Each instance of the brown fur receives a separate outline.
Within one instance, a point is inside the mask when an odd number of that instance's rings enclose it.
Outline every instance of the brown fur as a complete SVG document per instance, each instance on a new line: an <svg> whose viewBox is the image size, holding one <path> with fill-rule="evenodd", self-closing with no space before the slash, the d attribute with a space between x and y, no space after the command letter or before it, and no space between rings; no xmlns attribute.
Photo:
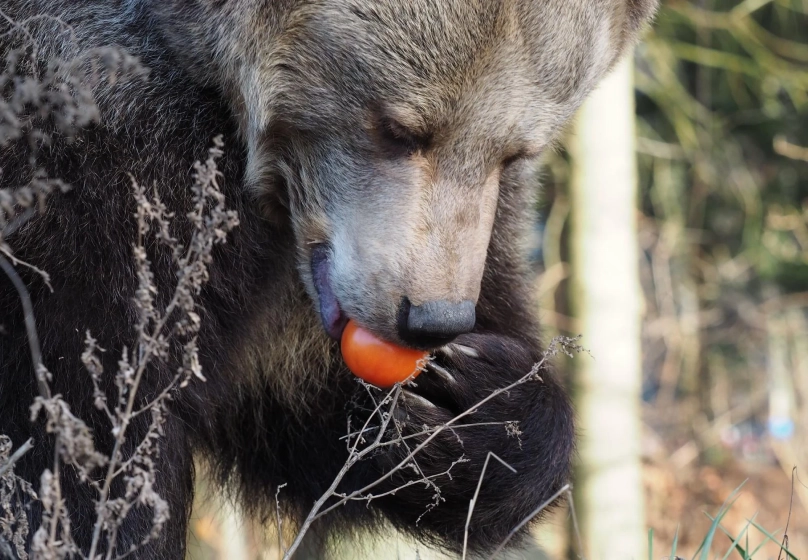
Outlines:
<svg viewBox="0 0 808 560"><path fill-rule="evenodd" d="M225 134L224 189L228 205L239 212L241 224L215 256L201 301L200 359L208 382L191 384L175 399L167 422L157 490L168 498L172 517L160 538L137 552L144 559L182 558L193 484L192 453L203 453L247 508L267 516L281 483L283 507L294 517L321 495L347 457L344 442L348 414L366 415L362 394L322 327L311 253L325 250L330 285L343 313L383 337L401 343L397 314L404 296L415 305L431 300L476 301L476 326L457 341L472 350L439 355L435 362L456 380L448 384L426 371L409 391L412 396L400 408L409 431L440 424L531 369L542 353L521 241L532 219L531 163L546 149L589 92L632 43L657 3L651 0L1 0L2 11L18 21L42 13L56 15L73 28L73 35L54 31L53 20L40 19L29 26L42 57L70 57L78 50L109 44L128 49L151 69L150 81L108 84L97 90L102 125L82 131L71 143L57 136L42 160L46 173L74 184L72 192L51 197L48 211L7 240L17 256L51 273L53 293L34 275L21 271L32 295L45 361L53 374L53 387L95 431L100 451L109 452L108 420L92 406L92 387L80 363L83 333L89 329L105 349L105 371L115 372L117 351L131 343L132 299L138 282L129 258L134 232L129 174L155 188L176 216L186 215L191 162L204 156L214 134ZM525 516L567 482L574 438L571 408L560 384L546 371L541 381L521 385L481 409L461 439L446 433L425 448L418 461L424 472L436 476L463 455L450 480L441 479L442 503L424 515L433 493L418 484L374 502L348 505L326 521L371 525L383 513L398 527L451 549L461 546L470 497L488 452L495 452L518 471L494 470L481 489L468 537L473 550L491 550ZM54 455L43 425L29 422L28 407L36 392L19 301L13 286L0 276L0 429L18 445L33 436L40 446L17 464L20 474L35 483ZM372 481L403 457L397 447L356 465L339 489L348 492ZM19 142L0 147L1 188L30 173L27 144ZM119 551L140 540L151 519L148 508L135 508L120 530ZM93 504L81 483L66 476L62 487L77 519L94 518ZM173 375L172 363L154 364L141 386L144 400L153 398ZM170 291L174 276L165 258L154 260L154 271L161 293ZM521 445L504 436L501 423L516 420L523 432ZM74 523L75 542L86 549L91 525ZM7 53L20 36L0 32L0 52ZM131 425L131 442L143 436L146 423ZM408 482L404 472L377 491ZM35 528L39 509L35 503L29 513Z"/></svg>

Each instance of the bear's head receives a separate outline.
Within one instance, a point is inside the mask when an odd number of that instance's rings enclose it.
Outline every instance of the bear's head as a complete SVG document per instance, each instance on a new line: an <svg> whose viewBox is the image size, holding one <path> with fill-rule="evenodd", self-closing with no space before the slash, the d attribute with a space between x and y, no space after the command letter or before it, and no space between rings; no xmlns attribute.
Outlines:
<svg viewBox="0 0 808 560"><path fill-rule="evenodd" d="M417 347L432 348L472 329L491 237L504 189L528 189L519 177L551 142L588 93L625 50L654 9L654 0L281 0L164 2L166 14L176 15L178 8L205 12L186 19L194 25L172 20L164 24L177 49L201 78L216 82L230 97L249 150L247 180L254 193L290 219L297 241L300 274L330 336L338 338L347 318L353 318L385 339ZM188 51L190 45L208 45L208 52Z"/></svg>

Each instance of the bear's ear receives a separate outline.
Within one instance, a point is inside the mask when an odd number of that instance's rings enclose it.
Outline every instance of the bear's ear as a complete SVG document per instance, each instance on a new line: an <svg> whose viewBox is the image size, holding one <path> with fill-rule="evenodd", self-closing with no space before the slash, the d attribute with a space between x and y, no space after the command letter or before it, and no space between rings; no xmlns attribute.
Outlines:
<svg viewBox="0 0 808 560"><path fill-rule="evenodd" d="M636 33L651 21L659 6L659 0L622 0L628 3L627 11L629 28L632 33Z"/></svg>

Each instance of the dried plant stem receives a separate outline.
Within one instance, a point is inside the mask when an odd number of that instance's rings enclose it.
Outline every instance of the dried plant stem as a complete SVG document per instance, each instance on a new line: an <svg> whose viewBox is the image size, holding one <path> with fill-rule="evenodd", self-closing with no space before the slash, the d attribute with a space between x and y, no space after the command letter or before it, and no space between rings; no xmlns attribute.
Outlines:
<svg viewBox="0 0 808 560"><path fill-rule="evenodd" d="M406 436L402 435L396 439L380 443L378 447L384 447L397 445L403 442L420 437L431 434L440 427L425 428L423 431L413 433ZM457 430L461 428L466 428L490 426L503 426L509 423L506 421L499 421L495 422L481 422L456 425L452 427L453 430ZM339 439L345 439L350 437L354 437L361 433L360 431L355 431L345 436L343 436ZM376 429L372 427L368 429Z"/></svg>
<svg viewBox="0 0 808 560"><path fill-rule="evenodd" d="M28 208L18 215L0 230L0 238L6 238L10 236L14 233L36 214L36 209L32 208Z"/></svg>
<svg viewBox="0 0 808 560"><path fill-rule="evenodd" d="M287 486L287 482L279 485L276 489L275 496L275 505L276 521L278 536L278 541L279 551L283 554L285 554L286 550L284 546L282 531L282 520L280 511L280 507L279 494L282 489Z"/></svg>
<svg viewBox="0 0 808 560"><path fill-rule="evenodd" d="M26 453L33 448L33 439L30 438L25 442L10 456L5 464L0 465L0 479L13 469L14 464Z"/></svg>
<svg viewBox="0 0 808 560"><path fill-rule="evenodd" d="M4 256L0 255L0 267L12 282L19 296L23 309L25 326L32 360L36 374L38 389L41 397L47 399L51 398L51 392L46 380L43 376L41 370L42 362L41 351L34 318L33 308L28 290L14 268Z"/></svg>
<svg viewBox="0 0 808 560"><path fill-rule="evenodd" d="M563 486L555 493L521 521L518 525L516 525L502 542L489 557L489 560L493 559L498 554L502 551L510 540L528 523L538 515L564 493L571 491L571 485L568 483Z"/></svg>
<svg viewBox="0 0 808 560"><path fill-rule="evenodd" d="M50 291L53 292L53 289L50 283L50 277L48 273L35 266L32 264L17 258L11 253L7 247L4 247L2 243L0 243L0 254L4 255L14 266L22 266L36 272L43 280Z"/></svg>
<svg viewBox="0 0 808 560"><path fill-rule="evenodd" d="M138 242L135 250L138 255L142 251L145 233L149 231L148 219L158 219L161 239L169 244L173 250L179 272L179 280L169 303L157 318L153 327L149 330L149 322L155 318L153 309L146 308L144 303L139 301L141 316L138 326L138 342L137 355L130 358L125 348L123 361L129 365L131 358L136 365L132 382L121 385L120 391L126 391L126 403L123 411L118 406L113 421L115 439L104 482L99 494L98 513L94 527L89 556L93 560L101 542L101 538L106 519L101 506L108 501L112 483L140 455L139 448L153 445L148 436L144 438L130 458L125 461L121 461L121 448L126 439L127 430L134 418L145 411L158 409L178 385L185 371L181 369L152 401L135 411L135 402L144 376L153 359L164 349L166 337L177 333L170 331L165 333L168 322L177 310L190 313L188 294L196 288L193 267L198 263L204 264L213 242L209 244L204 239L221 226L217 220L198 227L183 254L179 242L168 234L168 220L172 215L165 212L157 198L154 205L158 212L150 214L139 205L138 218ZM217 138L206 168L199 166L197 180L198 190L194 213L200 220L204 215L209 187L217 192L215 160L220 154L221 140ZM141 255L139 262L141 269L141 289L144 282L151 283L147 260ZM117 538L117 529L112 532L109 539L106 557L112 558ZM145 197L145 191L132 179L136 197Z"/></svg>
<svg viewBox="0 0 808 560"><path fill-rule="evenodd" d="M54 453L53 468L54 478L53 487L56 491L56 507L51 520L49 542L56 542L56 530L58 525L58 521L61 516L61 483L59 475L60 470L59 467L59 437L57 436L54 448Z"/></svg>
<svg viewBox="0 0 808 560"><path fill-rule="evenodd" d="M376 448L374 444L379 444L392 418L392 414L382 415L382 425L374 443L361 451L357 452L356 449L362 437L358 437L351 449L348 458L329 487L315 503L297 534L295 539L284 555L284 559L290 558L300 545L311 524L319 517L318 513L323 506L335 493L338 486L351 467ZM370 420L375 414L380 413L380 407L392 397L391 411L396 404L401 391L401 385L397 383L387 396L377 406L363 426L363 430L367 427ZM328 508L326 512L332 509Z"/></svg>
<svg viewBox="0 0 808 560"><path fill-rule="evenodd" d="M139 386L146 369L146 365L150 359L153 348L147 348L145 352L141 352L139 357L140 365L135 376L135 380L130 388L125 410L123 415L119 416L120 424L118 428L105 479L100 494L99 505L108 501L111 485L118 472L118 459L120 455L120 449L125 440L126 431L133 416L132 413ZM88 557L91 559L95 558L96 551L100 541L101 533L105 520L104 516L99 513L95 523L90 551ZM110 545L110 550L113 550L115 534ZM155 331L159 334L162 327L162 323L159 330Z"/></svg>
<svg viewBox="0 0 808 560"><path fill-rule="evenodd" d="M573 528L579 551L579 558L585 560L585 554L583 541L579 525L571 486L567 490L567 494L571 517L573 522Z"/></svg>
<svg viewBox="0 0 808 560"><path fill-rule="evenodd" d="M527 373L507 386L494 391L489 395L462 413L436 428L434 432L425 440L417 446L400 462L387 473L373 482L358 490L353 492L321 512L317 516L321 516L341 506L348 501L359 498L364 499L362 495L391 477L394 473L402 468L418 453L423 449L442 432L452 427L460 420L476 412L479 408L500 395L509 391L517 386L526 382L532 377L537 376L538 372L546 362L546 356Z"/></svg>
<svg viewBox="0 0 808 560"><path fill-rule="evenodd" d="M440 434L447 430L462 427L458 422L474 413L487 403L501 395L532 379L542 381L538 373L545 365L549 357L555 351L552 344L538 362L523 376L506 386L494 391L474 405L445 423L432 429L423 430L422 434L427 436L425 440L410 450L402 460L385 474L369 484L348 494L337 494L336 489L353 465L375 451L390 444L403 441L403 437L397 438L390 442L382 442L402 389L401 384L396 384L393 388L376 407L357 435L353 445L349 445L349 456L330 486L314 504L299 530L294 541L284 555L285 560L290 558L300 545L304 536L314 521L353 500L371 500L399 490L416 483L426 482L434 486L433 479L446 475L455 464L465 459L460 458L444 472L414 481L410 481L395 489L378 495L368 495L367 493L403 469L428 445ZM381 416L382 422L374 441L362 450L358 450L358 446L363 440L362 436L368 428L370 422L377 414ZM324 507L327 501L333 497L340 498L328 507ZM381 407L387 403L391 403L388 411L382 414Z"/></svg>
<svg viewBox="0 0 808 560"><path fill-rule="evenodd" d="M116 437L107 472L102 489L100 493L99 504L103 504L108 500L111 484L115 477L117 462L117 458L120 452L120 448L123 443L126 429L128 425L128 421L124 420ZM105 520L99 511L94 527L92 541L88 558L94 559L100 540L101 533ZM138 377L135 382L134 387L135 390L131 391L127 407L127 414L131 414L131 410L136 392L137 385L139 384L140 378Z"/></svg>
<svg viewBox="0 0 808 560"><path fill-rule="evenodd" d="M107 501L112 483L118 473L118 465L121 447L125 440L126 430L134 417L133 410L139 387L143 376L156 348L156 344L147 344L145 348L141 347L138 353L139 366L136 372L134 381L128 391L128 396L125 410L119 417L120 424L118 428L105 479L101 490L99 504ZM93 560L100 541L101 533L105 520L103 516L99 514L94 527L90 551L88 557ZM149 340L156 340L162 331L166 321L175 307L178 299L178 292L176 292L164 314L163 318L158 324Z"/></svg>
<svg viewBox="0 0 808 560"><path fill-rule="evenodd" d="M134 326L137 336L131 352L124 347L117 372L106 375L96 342L87 332L87 346L81 358L92 378L95 407L106 414L112 428L112 456L105 456L95 449L93 429L73 413L66 399L50 390L51 376L43 362L31 296L15 267L25 266L41 276L50 289L48 273L16 258L6 240L34 215L45 212L47 195L57 190L66 192L71 186L56 178L50 178L37 160L38 146L47 144L54 131L42 124L54 119L58 135L70 140L86 127L100 122L101 114L95 102L96 86L142 78L148 73L135 58L113 47L81 49L72 28L56 17L41 14L17 23L0 9L0 22L4 28L0 37L19 34L23 44L5 56L6 64L0 71L0 81L13 87L0 98L3 144L28 141L28 171L32 178L25 184L0 188L0 269L8 276L20 299L33 368L39 393L30 409L32 422L44 414L46 431L53 436L52 465L42 471L38 496L27 481L23 489L34 499L39 499L43 507L41 522L30 542L34 556L53 559L71 557L112 560L130 555L158 535L171 513L169 504L155 490L166 402L177 387L183 387L193 375L203 379L196 340L201 318L195 311L195 300L206 280L213 246L225 241L227 233L239 223L235 212L226 210L224 194L219 190L216 161L222 154L221 137L215 138L207 162L195 164L193 209L185 215L195 228L187 248L169 233L174 215L159 199L155 185L155 200L148 199L144 190L134 183L139 231L134 246L138 285L133 304L140 316ZM73 468L78 480L94 493L95 518L88 556L72 541L70 513L65 502L61 469L67 465ZM161 315L155 304L159 295L143 240L149 232L171 251L178 278L176 288ZM118 533L132 508L149 508L153 513L151 528L142 540L118 555ZM144 395L145 406L138 406L138 394L144 387L153 361L167 361L173 352L172 343L182 341L181 362L175 375L155 389L156 395ZM33 24L39 20L55 22L67 44L62 52L79 53L68 59L39 59L37 40L44 30L34 30ZM30 440L10 456L10 440L4 438L2 475L15 483L13 464L33 446ZM143 439L134 441L129 429L135 418L148 410L153 416ZM114 378L118 397L111 405L102 379ZM120 475L125 488L123 495L111 497L111 488ZM15 536L23 544L28 532L27 523ZM131 454L124 451L128 442L135 447ZM49 93L40 99L33 90Z"/></svg>
<svg viewBox="0 0 808 560"><path fill-rule="evenodd" d="M503 465L514 473L518 472L511 466L495 454L491 452L489 452L486 457L478 482L474 495L470 501L469 506L469 510L464 530L464 538L462 554L462 560L465 560L467 555L468 533L471 520L473 513L481 487L483 479L485 475L489 461L492 457L499 461ZM530 518L531 518L536 514L532 514Z"/></svg>

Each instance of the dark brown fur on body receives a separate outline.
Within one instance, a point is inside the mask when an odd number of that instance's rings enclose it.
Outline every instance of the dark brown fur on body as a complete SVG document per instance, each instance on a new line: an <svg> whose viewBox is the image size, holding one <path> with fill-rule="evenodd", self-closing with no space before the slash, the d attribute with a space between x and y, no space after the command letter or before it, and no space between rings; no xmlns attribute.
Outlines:
<svg viewBox="0 0 808 560"><path fill-rule="evenodd" d="M181 216L188 209L191 163L204 157L214 135L224 133L223 190L242 222L215 256L202 300L201 358L207 382L192 382L173 403L159 465L159 492L170 502L172 518L159 540L138 551L138 558L182 558L193 489L192 453L202 453L239 492L242 502L261 515L271 511L277 485L288 511L301 515L322 494L346 459L346 417L359 389L322 327L310 251L315 243L328 248L331 282L342 311L388 339L400 341L395 314L403 296L417 303L437 299L476 301L476 328L456 341L476 351L476 358L458 352L438 361L458 382L450 385L425 374L417 390L440 405L430 407L412 398L403 404L410 430L443 422L528 372L542 354L519 240L530 219L529 161L543 150L653 12L653 0L224 0L0 0L0 10L18 22L41 12L56 15L74 28L79 48L116 44L139 57L150 70L150 78L98 90L102 121L69 143L57 138L40 159L50 174L74 185L69 193L52 195L47 211L8 240L18 257L51 273L53 293L31 272L20 270L32 294L45 363L53 374L53 386L95 430L98 448L110 451L107 419L92 406L92 387L79 359L87 329L107 348L105 371L115 372L117 351L131 343L136 276L130 253L135 231L129 172L142 184L155 183L164 201ZM566 483L573 446L572 413L561 386L548 374L491 402L474 415L474 422L520 422L521 446L499 426L486 426L439 436L418 460L426 475L442 472L461 456L468 458L439 483L444 501L416 522L432 501L433 491L418 484L371 504L355 503L336 511L325 523L365 526L383 515L420 538L458 548L470 502L486 455L493 451L518 472L491 465L471 522L470 545L478 551L495 547L522 518ZM32 435L39 445L20 462L18 472L34 483L53 457L42 425L29 423L29 406L36 392L18 297L6 277L0 280L0 430L19 444ZM68 473L64 482L78 544L87 547L95 515L89 492ZM404 456L399 448L356 465L340 489L347 492L373 481ZM0 148L0 188L26 173L27 151L22 143ZM45 22L32 26L44 55L69 56L75 47ZM148 533L151 512L135 509L124 524L118 543L122 551ZM145 401L172 378L171 363L154 366L141 389ZM167 294L174 282L167 258L154 254L154 273ZM145 419L131 427L133 442L147 428ZM12 47L3 35L0 53Z"/></svg>

